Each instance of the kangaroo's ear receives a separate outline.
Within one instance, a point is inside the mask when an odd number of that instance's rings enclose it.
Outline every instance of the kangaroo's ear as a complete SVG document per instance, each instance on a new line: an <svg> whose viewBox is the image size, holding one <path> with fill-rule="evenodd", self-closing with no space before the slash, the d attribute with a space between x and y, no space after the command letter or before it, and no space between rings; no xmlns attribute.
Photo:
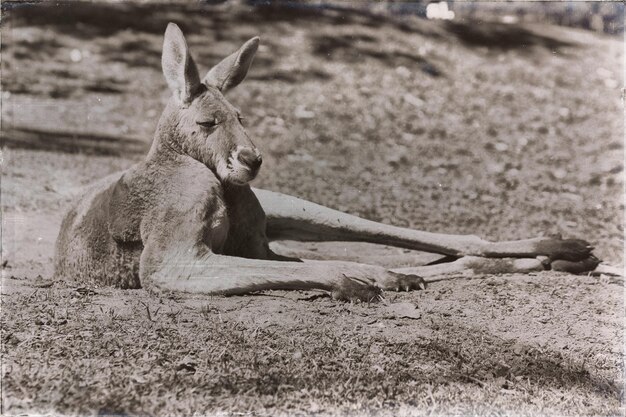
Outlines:
<svg viewBox="0 0 626 417"><path fill-rule="evenodd" d="M190 102L198 92L200 85L200 81L197 68L188 50L187 44L182 32L178 26L173 23L169 23L165 33L162 57L162 68L166 80L175 97L179 100L181 104L186 104Z"/></svg>
<svg viewBox="0 0 626 417"><path fill-rule="evenodd" d="M202 82L207 85L216 87L223 92L233 88L243 81L248 71L258 47L259 43L259 37L254 37L242 45L240 49L223 60L209 71Z"/></svg>

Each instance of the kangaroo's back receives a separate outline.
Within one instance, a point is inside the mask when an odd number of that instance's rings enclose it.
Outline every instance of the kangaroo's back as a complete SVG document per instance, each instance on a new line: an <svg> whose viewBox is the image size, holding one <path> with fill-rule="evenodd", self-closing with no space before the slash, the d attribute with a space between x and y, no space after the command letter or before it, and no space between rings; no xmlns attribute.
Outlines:
<svg viewBox="0 0 626 417"><path fill-rule="evenodd" d="M116 242L110 231L111 216L110 209L111 198L120 179L124 173L117 173L103 179L90 187L81 197L72 204L62 223L55 251L55 276L60 279L99 285L110 285L123 288L139 288L139 257L143 248L141 241L129 239L125 242Z"/></svg>

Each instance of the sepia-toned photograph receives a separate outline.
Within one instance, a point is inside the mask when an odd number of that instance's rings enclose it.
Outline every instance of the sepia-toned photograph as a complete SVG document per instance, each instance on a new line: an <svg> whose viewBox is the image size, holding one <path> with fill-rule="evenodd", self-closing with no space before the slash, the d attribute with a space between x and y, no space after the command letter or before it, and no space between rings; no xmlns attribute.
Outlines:
<svg viewBox="0 0 626 417"><path fill-rule="evenodd" d="M624 2L595 1L325 0L126 0L2 1L0 22L1 388L1 416L398 416L624 416Z"/></svg>

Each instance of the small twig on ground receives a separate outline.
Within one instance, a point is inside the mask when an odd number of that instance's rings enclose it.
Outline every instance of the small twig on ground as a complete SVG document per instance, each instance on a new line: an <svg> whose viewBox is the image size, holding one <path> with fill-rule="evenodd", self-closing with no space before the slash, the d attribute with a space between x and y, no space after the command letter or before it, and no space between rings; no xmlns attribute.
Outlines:
<svg viewBox="0 0 626 417"><path fill-rule="evenodd" d="M155 322L153 319L148 305L142 301L139 301L140 305L141 304L145 307L147 314L148 321ZM156 317L157 314L160 309L160 307L154 311L154 316Z"/></svg>
<svg viewBox="0 0 626 417"><path fill-rule="evenodd" d="M483 388L485 387L486 383L474 377L470 376L466 376L466 378L482 387Z"/></svg>
<svg viewBox="0 0 626 417"><path fill-rule="evenodd" d="M320 294L316 294L306 297L301 298L297 298L298 301L312 301L323 298L331 298L331 295L328 293L322 293Z"/></svg>

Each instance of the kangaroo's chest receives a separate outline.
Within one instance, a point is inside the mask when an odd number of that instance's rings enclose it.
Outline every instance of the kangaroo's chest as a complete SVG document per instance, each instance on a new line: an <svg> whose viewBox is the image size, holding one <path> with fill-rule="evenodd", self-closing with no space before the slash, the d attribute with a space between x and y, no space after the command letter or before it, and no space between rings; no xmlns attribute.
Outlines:
<svg viewBox="0 0 626 417"><path fill-rule="evenodd" d="M215 249L226 255L253 258L261 258L265 256L267 246L265 214L259 202L249 186L242 186L238 187L228 187L223 190L223 206L219 208L215 221L210 227L209 240Z"/></svg>
<svg viewBox="0 0 626 417"><path fill-rule="evenodd" d="M210 247L212 251L219 254L223 253L226 242L231 231L231 225L226 204L222 202L220 202L217 207L211 207L215 211L210 216L207 222L206 228L206 232L203 238L204 242Z"/></svg>
<svg viewBox="0 0 626 417"><path fill-rule="evenodd" d="M176 222L183 220L175 218L182 207L195 207L190 218L203 224L198 228L192 226L190 230L203 230L200 238L214 253L251 258L264 257L267 247L265 214L258 200L249 186L225 186L207 169L194 164L191 168L174 167L165 175L161 172L146 172L141 175L130 175L126 178L122 177L113 188L111 200L109 228L116 240L121 241L141 240L140 231L142 224L150 224L154 227L159 228L158 220ZM140 198L146 194L149 198ZM179 184L186 184L183 188Z"/></svg>

